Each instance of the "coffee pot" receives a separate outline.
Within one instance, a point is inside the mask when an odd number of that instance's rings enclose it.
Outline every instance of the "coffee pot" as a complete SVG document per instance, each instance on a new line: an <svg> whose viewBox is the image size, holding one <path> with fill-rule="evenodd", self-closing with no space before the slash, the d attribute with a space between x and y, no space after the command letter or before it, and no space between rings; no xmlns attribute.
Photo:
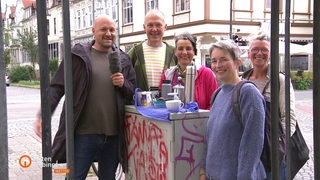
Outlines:
<svg viewBox="0 0 320 180"><path fill-rule="evenodd" d="M179 98L182 102L185 102L185 87L183 85L179 84L178 84L174 86L173 89L174 93L178 93L177 94Z"/></svg>

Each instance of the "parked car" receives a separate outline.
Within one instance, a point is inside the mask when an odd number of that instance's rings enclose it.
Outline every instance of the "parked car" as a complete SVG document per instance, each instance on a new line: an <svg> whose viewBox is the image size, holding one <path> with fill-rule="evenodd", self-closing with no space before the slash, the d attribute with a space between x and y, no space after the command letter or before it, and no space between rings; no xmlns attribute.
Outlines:
<svg viewBox="0 0 320 180"><path fill-rule="evenodd" d="M10 78L6 73L5 78L6 82L6 86L10 86Z"/></svg>

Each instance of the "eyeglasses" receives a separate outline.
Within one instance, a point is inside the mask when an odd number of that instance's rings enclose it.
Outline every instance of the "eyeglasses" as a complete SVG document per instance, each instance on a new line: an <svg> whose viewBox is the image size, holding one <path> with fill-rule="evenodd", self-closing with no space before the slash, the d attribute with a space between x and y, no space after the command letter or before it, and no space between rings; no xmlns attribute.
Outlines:
<svg viewBox="0 0 320 180"><path fill-rule="evenodd" d="M264 48L258 49L260 48L254 48L250 50L252 53L258 53L260 50L262 54L268 54L269 52L269 50Z"/></svg>

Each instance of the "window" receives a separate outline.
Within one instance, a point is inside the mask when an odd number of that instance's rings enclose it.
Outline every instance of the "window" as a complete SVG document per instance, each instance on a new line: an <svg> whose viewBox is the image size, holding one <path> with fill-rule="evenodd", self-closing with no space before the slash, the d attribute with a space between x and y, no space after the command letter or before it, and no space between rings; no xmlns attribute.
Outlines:
<svg viewBox="0 0 320 180"><path fill-rule="evenodd" d="M89 26L92 26L93 24L93 19L92 6L89 6L88 9L88 14L89 22Z"/></svg>
<svg viewBox="0 0 320 180"><path fill-rule="evenodd" d="M103 4L102 0L96 0L95 3L95 13L98 17L98 15L102 14L103 10L103 7L105 7Z"/></svg>
<svg viewBox="0 0 320 180"><path fill-rule="evenodd" d="M86 17L87 13L86 15L86 10L84 7L82 10L82 22L83 20L82 27L85 28L86 26Z"/></svg>
<svg viewBox="0 0 320 180"><path fill-rule="evenodd" d="M47 22L47 34L50 35L50 23L48 19Z"/></svg>
<svg viewBox="0 0 320 180"><path fill-rule="evenodd" d="M176 0L176 12L180 12L190 10L190 0Z"/></svg>
<svg viewBox="0 0 320 180"><path fill-rule="evenodd" d="M59 2L59 0L54 0L53 2L53 6L55 6L59 5L60 0Z"/></svg>
<svg viewBox="0 0 320 180"><path fill-rule="evenodd" d="M292 1L292 23L308 23L312 24L312 20L313 18L312 13L313 9L312 7L312 3L310 0L308 1L303 1L296 0Z"/></svg>
<svg viewBox="0 0 320 180"><path fill-rule="evenodd" d="M146 0L146 12L147 12L153 9L158 9L158 0Z"/></svg>
<svg viewBox="0 0 320 180"><path fill-rule="evenodd" d="M49 44L48 47L48 51L49 59L59 59L59 52L58 43L51 43L53 44Z"/></svg>
<svg viewBox="0 0 320 180"><path fill-rule="evenodd" d="M254 9L253 11L253 0L233 0L232 3L232 7L228 7L231 8L232 8L232 13L230 19L231 17L233 21L252 21Z"/></svg>
<svg viewBox="0 0 320 180"><path fill-rule="evenodd" d="M210 54L205 54L205 66L211 69L211 59L209 55Z"/></svg>
<svg viewBox="0 0 320 180"><path fill-rule="evenodd" d="M271 10L271 4L272 0L265 0L265 11L266 11L270 12ZM279 0L279 12L282 12L282 3L283 5L282 1L283 0Z"/></svg>
<svg viewBox="0 0 320 180"><path fill-rule="evenodd" d="M292 55L291 58L291 70L294 71L302 71L307 70L305 71L309 70L309 59L308 55Z"/></svg>
<svg viewBox="0 0 320 180"><path fill-rule="evenodd" d="M107 0L106 3L106 14L112 17L112 19L116 21L118 19L117 16L117 0Z"/></svg>
<svg viewBox="0 0 320 180"><path fill-rule="evenodd" d="M265 9L267 10L271 10L271 0L265 0Z"/></svg>
<svg viewBox="0 0 320 180"><path fill-rule="evenodd" d="M78 21L77 25L77 29L80 29L81 28L81 24L80 15L81 15L80 10L77 10L77 23Z"/></svg>
<svg viewBox="0 0 320 180"><path fill-rule="evenodd" d="M54 18L54 36L56 33L56 18Z"/></svg>
<svg viewBox="0 0 320 180"><path fill-rule="evenodd" d="M132 23L133 22L132 13L132 0L124 0L124 6L123 10L124 14L124 24Z"/></svg>

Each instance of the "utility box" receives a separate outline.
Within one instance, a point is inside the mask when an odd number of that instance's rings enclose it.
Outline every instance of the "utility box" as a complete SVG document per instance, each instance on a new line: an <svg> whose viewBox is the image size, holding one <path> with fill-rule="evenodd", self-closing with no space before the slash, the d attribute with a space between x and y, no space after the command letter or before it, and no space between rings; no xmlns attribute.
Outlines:
<svg viewBox="0 0 320 180"><path fill-rule="evenodd" d="M128 142L128 172L125 179L142 180L198 180L201 161L205 138L206 127L209 114L209 110L199 110L199 112L175 113L171 113L169 116L169 121L162 121L149 118L142 115L136 110L135 106L131 105L132 106L126 106L126 130Z"/></svg>

